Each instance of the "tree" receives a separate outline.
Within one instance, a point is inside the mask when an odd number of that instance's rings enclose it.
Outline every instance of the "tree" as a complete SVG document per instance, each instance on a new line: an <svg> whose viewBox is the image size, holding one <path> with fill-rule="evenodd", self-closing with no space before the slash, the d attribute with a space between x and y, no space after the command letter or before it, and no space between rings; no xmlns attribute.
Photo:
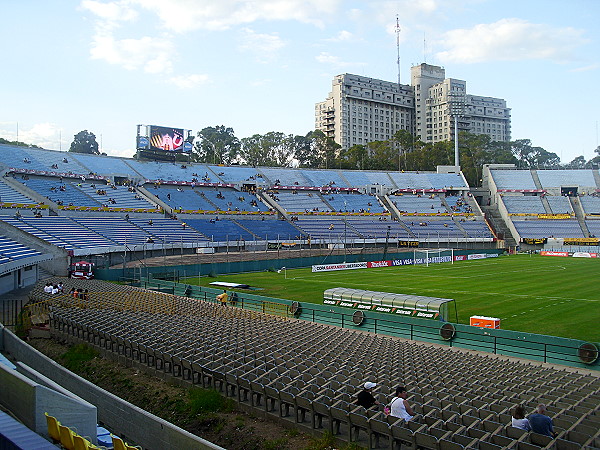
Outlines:
<svg viewBox="0 0 600 450"><path fill-rule="evenodd" d="M241 144L240 140L236 137L232 128L221 125L213 127L206 127L197 133L198 140L195 145L194 150L194 159L199 162L228 165L235 161L238 156L240 150Z"/></svg>
<svg viewBox="0 0 600 450"><path fill-rule="evenodd" d="M541 147L532 147L530 139L521 139L511 143L513 155L517 158L519 167L530 168L535 168L542 167L546 168L559 167L560 159L555 153L549 152Z"/></svg>
<svg viewBox="0 0 600 450"><path fill-rule="evenodd" d="M584 156L580 155L572 160L572 161L568 163L567 167L574 169L581 169L586 167L586 160Z"/></svg>
<svg viewBox="0 0 600 450"><path fill-rule="evenodd" d="M96 136L92 133L86 130L83 130L76 134L72 143L70 147L69 152L79 153L94 154L99 154L99 146L96 140Z"/></svg>
<svg viewBox="0 0 600 450"><path fill-rule="evenodd" d="M307 134L306 137L310 142L309 147L303 146L303 152L296 157L301 167L316 168L334 168L339 157L339 152L342 147L331 138L326 136L321 130L315 130Z"/></svg>

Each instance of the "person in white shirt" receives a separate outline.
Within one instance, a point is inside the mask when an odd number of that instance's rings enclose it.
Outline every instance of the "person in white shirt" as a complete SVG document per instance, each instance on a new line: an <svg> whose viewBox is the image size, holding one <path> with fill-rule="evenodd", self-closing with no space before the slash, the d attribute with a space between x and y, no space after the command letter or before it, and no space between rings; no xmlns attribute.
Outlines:
<svg viewBox="0 0 600 450"><path fill-rule="evenodd" d="M45 287L44 288L44 292L47 293L52 293L52 285L50 283L46 283Z"/></svg>
<svg viewBox="0 0 600 450"><path fill-rule="evenodd" d="M531 431L531 426L528 419L525 416L525 408L521 405L516 405L513 411L512 416L511 426L517 428L527 431Z"/></svg>
<svg viewBox="0 0 600 450"><path fill-rule="evenodd" d="M396 417L402 418L406 421L411 420L415 414L410 405L406 399L408 394L406 388L399 385L396 389L395 396L390 403L390 415Z"/></svg>

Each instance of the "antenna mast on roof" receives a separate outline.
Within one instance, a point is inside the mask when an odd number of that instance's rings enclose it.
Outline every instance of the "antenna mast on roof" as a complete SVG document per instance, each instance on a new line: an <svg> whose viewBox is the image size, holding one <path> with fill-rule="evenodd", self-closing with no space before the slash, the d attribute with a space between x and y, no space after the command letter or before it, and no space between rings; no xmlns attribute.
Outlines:
<svg viewBox="0 0 600 450"><path fill-rule="evenodd" d="M399 24L399 18L397 14L396 20L396 24L395 31L397 39L397 59L398 79L398 83L400 86L401 82L400 59L400 32L401 30Z"/></svg>

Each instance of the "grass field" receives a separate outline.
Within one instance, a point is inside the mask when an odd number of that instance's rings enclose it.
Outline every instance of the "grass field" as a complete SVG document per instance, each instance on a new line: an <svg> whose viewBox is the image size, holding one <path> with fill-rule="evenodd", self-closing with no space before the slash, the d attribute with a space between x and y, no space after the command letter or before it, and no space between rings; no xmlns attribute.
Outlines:
<svg viewBox="0 0 600 450"><path fill-rule="evenodd" d="M402 266L386 268L312 273L310 268L289 270L285 273L268 272L225 275L212 278L190 279L186 282L205 286L216 280L248 284L261 290L252 293L303 302L322 303L323 290L335 287L344 287L405 294L411 294L456 299L459 323L468 323L470 315L479 315L497 317L502 319L500 328L600 342L600 290L598 280L600 272L600 261L596 259L551 257L534 255L514 255L484 260L462 261L454 263L433 264L429 266Z"/></svg>

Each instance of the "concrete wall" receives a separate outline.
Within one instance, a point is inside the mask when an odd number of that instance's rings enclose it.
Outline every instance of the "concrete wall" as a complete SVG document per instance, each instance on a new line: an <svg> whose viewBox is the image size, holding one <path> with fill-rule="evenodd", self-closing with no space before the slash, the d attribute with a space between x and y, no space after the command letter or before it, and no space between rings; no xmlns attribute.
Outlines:
<svg viewBox="0 0 600 450"><path fill-rule="evenodd" d="M96 386L59 365L22 341L7 329L2 328L3 340L3 345L2 349L5 354L10 354L13 359L21 361L71 392L97 407L98 415L98 420L115 434L146 449L212 449L225 450L220 447L194 435L166 421L143 410ZM5 390L3 384L2 393L3 398Z"/></svg>
<svg viewBox="0 0 600 450"><path fill-rule="evenodd" d="M88 436L96 443L96 408L86 402L82 402L33 381L26 376L4 365L0 365L0 384L3 390L0 400L2 406L10 411L29 428L42 435L48 436L45 412L58 418L64 424L70 427L75 427L80 435Z"/></svg>

